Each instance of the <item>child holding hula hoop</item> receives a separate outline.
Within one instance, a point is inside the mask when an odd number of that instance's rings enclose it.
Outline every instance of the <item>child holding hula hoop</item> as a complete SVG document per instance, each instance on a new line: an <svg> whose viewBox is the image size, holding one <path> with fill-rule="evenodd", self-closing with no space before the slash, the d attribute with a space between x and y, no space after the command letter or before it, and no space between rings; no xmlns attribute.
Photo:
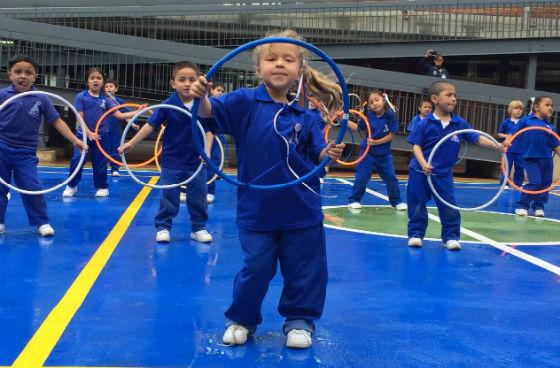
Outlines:
<svg viewBox="0 0 560 368"><path fill-rule="evenodd" d="M504 120L500 125L498 131L498 137L507 139L519 130L519 125L520 119L523 114L524 105L522 101L518 100L512 100L508 106L508 111L509 117ZM507 151L508 167L508 172L511 173L512 166L514 169L514 174L513 181L515 185L520 186L523 184L525 173L523 162L523 151L519 141L514 141ZM500 183L504 180L502 172L500 175Z"/></svg>
<svg viewBox="0 0 560 368"><path fill-rule="evenodd" d="M560 155L560 142L552 134L539 130L523 132L518 138L522 147L523 163L528 179L528 183L523 187L525 190L536 191L549 187L552 183L553 175L553 162L552 153L553 151ZM555 131L549 122L553 112L553 102L551 97L547 96L539 96L534 99L530 108L531 113L520 120L518 130L530 127L537 126L543 127ZM548 192L537 194L530 194L522 192L520 199L517 203L515 213L519 216L527 216L529 208L534 209L534 215L538 217L545 217L544 206L548 199Z"/></svg>
<svg viewBox="0 0 560 368"><path fill-rule="evenodd" d="M211 132L207 132L207 140L211 148L210 151L210 156L213 162L217 164L220 162L220 157L221 153L218 145L214 141L214 134ZM225 92L225 88L223 84L217 83L212 86L210 93L212 97L218 97L222 96ZM208 188L207 201L209 204L214 202L215 198L216 188L216 179L212 183L208 184ZM207 166L207 178L210 179L215 173ZM220 138L224 144L225 140L223 139L223 135L220 135Z"/></svg>
<svg viewBox="0 0 560 368"><path fill-rule="evenodd" d="M244 254L244 264L235 279L232 303L225 313L227 320L227 328L223 336L223 342L232 345L245 344L249 334L253 333L262 320L261 306L271 280L276 273L278 260L285 280L278 310L285 318L284 331L287 336L286 345L291 348L306 348L312 345L311 335L314 331L314 321L321 317L326 293L327 273L325 237L321 204L319 176L307 180L306 185L296 185L272 191L261 191L245 186L238 187L237 222L241 247ZM291 168L301 177L327 156L339 159L345 144L326 144L318 123L318 115L298 105L289 93L292 86L302 80L312 95L320 97L330 111L338 111L341 105L341 87L306 65L307 56L303 48L292 44L274 43L257 46L253 51L256 73L262 82L257 88L242 88L218 98L206 98L210 84L203 76L191 88L193 95L201 99L199 114L203 117L214 117L214 129L233 136L236 145L239 181L263 185L285 183L295 179L286 162L286 139L290 145L289 161ZM302 40L298 34L291 30L269 35L269 37L286 37ZM275 121L279 132L275 131Z"/></svg>
<svg viewBox="0 0 560 368"><path fill-rule="evenodd" d="M119 152L127 152L144 139L158 129L165 123L165 130L163 136L163 141L160 185L179 183L192 176L200 164L200 156L194 145L191 127L191 119L177 111L162 108L155 111L148 121L131 140L122 147L119 147ZM208 219L206 198L207 190L206 170L203 169L187 186L187 196L186 200L191 224L191 239L205 243L212 241L212 236L206 229L206 223ZM170 83L175 92L162 103L174 105L190 112L193 102L193 98L190 94L190 90L200 74L200 68L195 64L188 61L184 61L174 64L172 71L172 78ZM173 217L177 216L180 204L179 187L168 189L162 189L159 210L155 218L156 236L156 242L170 242L170 232Z"/></svg>
<svg viewBox="0 0 560 368"><path fill-rule="evenodd" d="M36 153L39 138L39 130L42 118L48 123L53 125L61 134L76 146L76 150L80 152L87 148L81 140L75 136L67 125L60 117L48 97L43 95L31 95L22 97L13 103L7 105L0 113L0 174L5 181L9 183L13 174L15 183L19 188L29 190L42 190L39 182L37 168L38 159ZM33 85L37 77L38 65L33 59L25 56L16 56L8 61L8 73L12 85L0 91L0 103L17 94L37 89ZM38 233L42 236L54 236L54 230L49 223L46 201L44 195L36 195L22 194L21 197L31 226L37 226ZM0 235L5 232L5 217L8 201L8 188L0 184Z"/></svg>
<svg viewBox="0 0 560 368"><path fill-rule="evenodd" d="M407 190L408 214L408 247L421 247L428 223L427 203L432 197L432 193L428 184L427 175L431 175L434 186L443 199L455 206L453 175L452 172L457 160L462 140L492 148L497 148L492 141L485 137L475 133L463 133L455 136L445 142L435 156L433 162L433 167L427 163L426 159L430 154L434 146L445 136L455 131L472 128L467 121L452 113L456 106L456 89L452 83L445 81L438 81L431 85L429 91L431 100L434 105L434 112L419 122L407 140L413 147L414 158L410 162L409 178ZM460 250L460 213L455 209L449 207L434 197L442 226L441 236L445 247L450 250Z"/></svg>

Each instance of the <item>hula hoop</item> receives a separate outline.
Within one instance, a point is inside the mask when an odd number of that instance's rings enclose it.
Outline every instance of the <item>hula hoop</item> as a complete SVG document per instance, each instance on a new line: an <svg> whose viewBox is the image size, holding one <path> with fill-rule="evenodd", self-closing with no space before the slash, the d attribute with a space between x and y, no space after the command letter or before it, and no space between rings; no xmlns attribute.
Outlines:
<svg viewBox="0 0 560 368"><path fill-rule="evenodd" d="M349 93L349 96L355 97L358 101L358 104L356 105L356 109L359 109L362 103L361 99L359 95L355 93Z"/></svg>
<svg viewBox="0 0 560 368"><path fill-rule="evenodd" d="M156 139L154 149L155 164L158 171L161 172L161 168L160 166L158 157L159 155L157 154L159 145L165 129L165 125L164 127L163 125L159 132ZM158 150L161 152L162 150L162 148Z"/></svg>
<svg viewBox="0 0 560 368"><path fill-rule="evenodd" d="M560 179L553 183L547 188L539 190L527 190L517 185L509 178L509 174L507 170L506 170L509 165L505 165L508 163L502 159L501 164L501 168L503 173L506 178L508 184L514 188L524 193L529 194L541 194L552 190L555 186L560 185ZM541 130L553 135L556 139L560 141L560 137L557 133L550 129L545 127L539 126L534 126L530 127L524 128L515 133L505 141L510 143L517 137L524 132L532 130ZM507 152L508 146L505 152Z"/></svg>
<svg viewBox="0 0 560 368"><path fill-rule="evenodd" d="M363 153L356 160L349 162L344 161L340 160L336 160L337 163L343 166L352 166L357 164L365 158L369 151L371 146L366 143L366 147ZM372 138L372 134L370 125L369 121L365 115L359 111L352 109L348 111L353 114L357 115L366 122L367 131L368 133L367 138L370 139ZM328 134L330 129L330 125L326 125L324 136L326 141L328 141Z"/></svg>
<svg viewBox="0 0 560 368"><path fill-rule="evenodd" d="M291 38L275 37L271 37L253 41L239 47L231 51L210 68L206 76L207 80L211 80L212 77L219 68L237 55L247 50L263 44L276 43L287 43L302 47L311 51L322 58L332 69L336 75L342 90L343 108L344 112L340 130L334 144L339 144L343 139L347 127L347 123L349 116L349 98L344 76L333 60L321 50L314 46L305 42ZM193 122L197 121L200 98L195 98L192 110L192 118L191 125L193 133L193 140L197 149L202 157L213 170L220 177L230 184L261 190L268 190L284 188L299 184L320 173L330 161L329 156L325 157L317 167L306 174L289 182L271 185L257 185L240 182L228 176L214 164L206 154L202 145L200 139L196 133L196 126Z"/></svg>
<svg viewBox="0 0 560 368"><path fill-rule="evenodd" d="M106 119L108 115L112 114L114 111L119 109L123 107L135 107L137 108L141 106L140 104L130 103L123 104L117 105L106 111L99 119L96 124L95 129L95 134L98 134L99 129L102 122ZM111 162L123 168L123 163L116 160L107 153L102 146L98 140L94 141L102 155L106 158ZM152 158L144 162L136 164L129 165L129 167L134 168L144 167L154 161L156 156L161 155L161 148Z"/></svg>
<svg viewBox="0 0 560 368"><path fill-rule="evenodd" d="M465 142L465 147L463 153L459 158L455 164L456 165L457 165L462 162L465 158L468 150L468 143Z"/></svg>
<svg viewBox="0 0 560 368"><path fill-rule="evenodd" d="M505 179L501 184L499 190L493 198L492 198L486 203L477 207L465 208L459 207L448 202L441 197L437 191L434 186L430 175L428 175L427 178L428 183L432 192L436 198L449 207L459 211L474 211L483 209L491 205L496 201L503 191L506 185L507 181ZM449 133L449 134L444 137L434 146L428 159L428 164L432 165L431 164L433 158L438 148L445 142L452 137L464 133L477 133L482 135L489 139L498 146L500 146L500 142L496 141L494 137L484 132L473 129L464 129ZM502 160L508 161L505 152L501 152ZM509 172L506 169L506 178Z"/></svg>
<svg viewBox="0 0 560 368"><path fill-rule="evenodd" d="M124 167L130 176L136 183L156 189L169 189L178 187L187 184L195 178L201 171L204 165L204 161L201 160L200 164L191 176L182 182L174 184L159 185L146 183L137 178L131 170L126 161L124 150L121 156L121 158ZM140 115L149 110L160 108L168 108L182 113L191 118L191 113L186 110L174 105L164 104L158 104L146 108L137 112L124 128L120 145L124 146L127 133L132 125ZM200 122L197 121L199 130L203 137L204 147L207 147L206 133ZM195 136L199 132L194 131Z"/></svg>
<svg viewBox="0 0 560 368"><path fill-rule="evenodd" d="M83 132L82 142L87 146L87 136L85 133L87 129L86 123L72 104L65 99L53 93L41 91L29 91L21 93L15 95L3 102L0 106L0 111L13 101L19 98L30 95L45 95L53 98L63 103L73 111L78 121ZM29 195L42 195L56 190L68 184L77 174L80 170L85 159L87 149L84 149L81 153L80 159L75 169L68 178L59 184L47 189L33 191L21 189L8 183L0 177L0 183L17 192Z"/></svg>

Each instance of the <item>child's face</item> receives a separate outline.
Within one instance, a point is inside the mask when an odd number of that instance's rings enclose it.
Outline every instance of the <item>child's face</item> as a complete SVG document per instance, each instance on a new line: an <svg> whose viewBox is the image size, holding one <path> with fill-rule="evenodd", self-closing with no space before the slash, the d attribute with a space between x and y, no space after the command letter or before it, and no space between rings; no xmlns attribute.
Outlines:
<svg viewBox="0 0 560 368"><path fill-rule="evenodd" d="M437 68L441 68L443 66L444 60L443 56L436 56L434 59L434 64Z"/></svg>
<svg viewBox="0 0 560 368"><path fill-rule="evenodd" d="M10 69L8 73L11 81L15 87L18 92L25 92L31 90L32 86L36 79L37 73L33 65L27 62L22 61L13 65Z"/></svg>
<svg viewBox="0 0 560 368"><path fill-rule="evenodd" d="M518 119L522 116L523 112L522 108L518 107L516 107L511 110L510 115L512 119Z"/></svg>
<svg viewBox="0 0 560 368"><path fill-rule="evenodd" d="M437 95L432 95L431 98L434 105L442 112L446 114L453 112L456 106L456 91L454 86L449 84L445 84L442 91Z"/></svg>
<svg viewBox="0 0 560 368"><path fill-rule="evenodd" d="M539 103L539 104L534 106L535 114L539 115L544 118L551 118L553 113L553 103L552 99L548 98L543 98Z"/></svg>
<svg viewBox="0 0 560 368"><path fill-rule="evenodd" d="M213 88L211 92L212 97L218 97L222 96L225 92L224 87L220 86L216 86L218 87Z"/></svg>
<svg viewBox="0 0 560 368"><path fill-rule="evenodd" d="M260 57L259 64L257 68L257 73L268 88L283 94L288 92L293 83L299 79L302 65L301 57L299 48L295 45L289 44L272 44L266 48Z"/></svg>
<svg viewBox="0 0 560 368"><path fill-rule="evenodd" d="M114 86L116 85L112 83L106 83L104 89L105 87L105 92L109 94L114 95L118 92L118 87Z"/></svg>
<svg viewBox="0 0 560 368"><path fill-rule="evenodd" d="M382 96L378 94L370 94L368 98L368 109L373 112L377 114L382 114L385 110L384 102L385 103L383 96Z"/></svg>
<svg viewBox="0 0 560 368"><path fill-rule="evenodd" d="M192 100L192 96L190 94L190 89L192 85L198 78L197 72L193 69L188 67L184 67L184 68L177 70L175 76L170 82L171 86L177 93L183 101L188 101Z"/></svg>
<svg viewBox="0 0 560 368"><path fill-rule="evenodd" d="M103 86L104 80L102 74L98 72L92 72L88 77L87 83L88 87L88 89L94 92L98 93L101 89Z"/></svg>
<svg viewBox="0 0 560 368"><path fill-rule="evenodd" d="M421 106L419 108L419 112L422 117L425 117L432 112L432 104L428 102L423 102Z"/></svg>

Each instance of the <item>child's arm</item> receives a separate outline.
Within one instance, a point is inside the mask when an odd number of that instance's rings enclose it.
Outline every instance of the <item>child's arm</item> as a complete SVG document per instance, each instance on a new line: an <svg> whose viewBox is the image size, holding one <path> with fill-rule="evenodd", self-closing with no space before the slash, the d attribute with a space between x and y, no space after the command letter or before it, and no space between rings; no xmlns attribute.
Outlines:
<svg viewBox="0 0 560 368"><path fill-rule="evenodd" d="M560 146L557 146L554 150L557 155L560 156Z"/></svg>
<svg viewBox="0 0 560 368"><path fill-rule="evenodd" d="M343 143L335 144L334 142L330 142L321 152L319 156L319 160L321 161L328 155L331 159L335 160L339 160L342 154L345 144Z"/></svg>
<svg viewBox="0 0 560 368"><path fill-rule="evenodd" d="M415 144L414 146L413 144L413 152L423 171L426 176L427 174L427 176L431 174L432 167L426 160L423 154L421 146Z"/></svg>
<svg viewBox="0 0 560 368"><path fill-rule="evenodd" d="M143 140L152 133L154 132L154 128L149 124L145 124L129 142L125 143L125 145L118 148L118 153L121 154L124 152L127 152L131 150L137 144Z"/></svg>
<svg viewBox="0 0 560 368"><path fill-rule="evenodd" d="M125 120L133 118L138 112L144 109L149 105L145 104L144 104L140 106L136 110L127 112L122 112L117 109L113 114L114 117L120 120Z"/></svg>
<svg viewBox="0 0 560 368"><path fill-rule="evenodd" d="M211 151L214 140L214 134L211 132L206 132L206 136L208 144L207 147L205 154L209 157L211 156Z"/></svg>
<svg viewBox="0 0 560 368"><path fill-rule="evenodd" d="M212 84L206 80L205 76L200 76L197 81L192 84L190 88L190 94L194 97L200 99L200 103L198 113L198 117L205 118L212 118L212 106L208 98L208 93L211 88Z"/></svg>
<svg viewBox="0 0 560 368"><path fill-rule="evenodd" d="M349 120L348 120L347 124L347 128L353 131L358 131L359 129L359 128L358 124Z"/></svg>
<svg viewBox="0 0 560 368"><path fill-rule="evenodd" d="M391 132L390 131L387 135L379 139L368 139L367 141L368 145L380 145L389 142L393 140L395 136L395 133Z"/></svg>
<svg viewBox="0 0 560 368"><path fill-rule="evenodd" d="M97 140L99 139L99 135L94 132L93 132L87 127L87 123L85 126L86 127L86 131L85 133L87 137L91 140ZM83 111L80 111L78 112L82 119L83 121L84 117ZM81 128L81 125L80 126Z"/></svg>
<svg viewBox="0 0 560 368"><path fill-rule="evenodd" d="M505 147L512 145L507 143L497 145L492 141L486 137L481 135L476 143L481 146L489 148L501 150L505 149Z"/></svg>
<svg viewBox="0 0 560 368"><path fill-rule="evenodd" d="M68 126L63 120L59 118L53 124L54 127L67 139L81 151L87 150L88 146L84 144L82 140L81 140L72 132Z"/></svg>

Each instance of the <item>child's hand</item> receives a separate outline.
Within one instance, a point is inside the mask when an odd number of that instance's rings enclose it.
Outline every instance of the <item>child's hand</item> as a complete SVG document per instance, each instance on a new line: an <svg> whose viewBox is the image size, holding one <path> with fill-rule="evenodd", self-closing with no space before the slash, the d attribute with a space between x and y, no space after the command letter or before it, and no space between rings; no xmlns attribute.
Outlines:
<svg viewBox="0 0 560 368"><path fill-rule="evenodd" d="M336 144L333 142L329 142L326 148L326 152L329 157L330 158L334 160L339 160L341 157L346 144L342 143Z"/></svg>
<svg viewBox="0 0 560 368"><path fill-rule="evenodd" d="M119 146L117 150L119 154L120 155L121 155L130 151L134 146L128 142L123 145L124 146Z"/></svg>
<svg viewBox="0 0 560 368"><path fill-rule="evenodd" d="M190 88L190 95L196 98L207 98L207 97L212 86L212 83L207 81L205 77L203 76L199 76L198 80L197 80L192 84Z"/></svg>
<svg viewBox="0 0 560 368"><path fill-rule="evenodd" d="M131 123L132 128L136 130L139 130L140 128L141 127L137 124L133 123L132 125Z"/></svg>
<svg viewBox="0 0 560 368"><path fill-rule="evenodd" d="M87 151L88 150L88 146L85 144L84 144L82 140L77 139L74 144L79 150L81 152Z"/></svg>
<svg viewBox="0 0 560 368"><path fill-rule="evenodd" d="M98 134L94 132L88 130L86 134L90 141L91 140L100 140L100 138Z"/></svg>
<svg viewBox="0 0 560 368"><path fill-rule="evenodd" d="M377 144L376 141L376 140L369 138L367 138L367 144L371 146L373 146Z"/></svg>
<svg viewBox="0 0 560 368"><path fill-rule="evenodd" d="M426 162L422 167L423 173L427 176L431 175L432 169L432 165Z"/></svg>

